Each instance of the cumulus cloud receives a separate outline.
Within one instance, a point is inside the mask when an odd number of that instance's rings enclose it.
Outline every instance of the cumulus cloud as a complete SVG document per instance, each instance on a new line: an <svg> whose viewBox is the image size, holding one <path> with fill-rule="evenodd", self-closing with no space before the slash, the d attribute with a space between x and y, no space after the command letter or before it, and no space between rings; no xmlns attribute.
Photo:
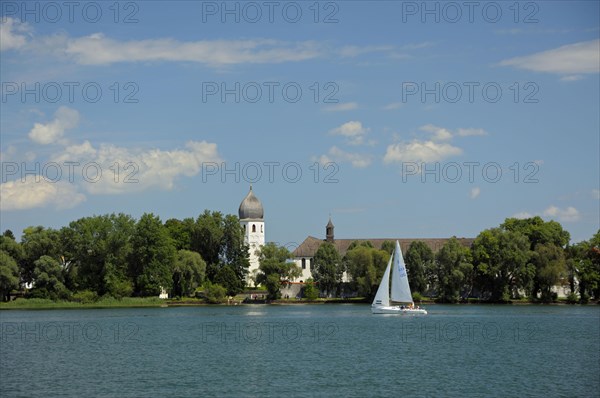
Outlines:
<svg viewBox="0 0 600 398"><path fill-rule="evenodd" d="M579 211L575 208L570 206L565 209L561 209L555 206L551 205L551 206L544 210L543 215L550 218L556 218L560 221L565 222L574 222L580 220L580 215Z"/></svg>
<svg viewBox="0 0 600 398"><path fill-rule="evenodd" d="M384 163L403 162L433 162L442 160L454 156L462 155L463 150L448 143L438 143L431 140L425 141L414 140L411 142L404 142L388 145L384 159Z"/></svg>
<svg viewBox="0 0 600 398"><path fill-rule="evenodd" d="M453 136L451 132L448 130L444 128L432 125L433 124L428 124L418 128L422 131L428 132L433 134L432 139L432 140L437 141L443 141L450 140Z"/></svg>
<svg viewBox="0 0 600 398"><path fill-rule="evenodd" d="M366 135L370 130L369 128L365 128L360 121L350 121L339 126L329 131L330 134L335 135L340 135L346 137L348 144L353 145L360 145L364 144L364 140Z"/></svg>
<svg viewBox="0 0 600 398"><path fill-rule="evenodd" d="M480 194L481 191L479 187L475 187L470 190L470 198L473 199L477 198Z"/></svg>
<svg viewBox="0 0 600 398"><path fill-rule="evenodd" d="M96 149L87 140L83 144L67 146L62 152L54 156L52 160L60 164L67 162L77 162L82 170L89 165L89 177L81 182L88 193L93 194L115 194L137 192L152 189L170 190L174 187L177 179L182 176L190 177L199 174L204 163L217 163L221 161L217 148L217 144L204 141L190 141L185 144L185 148L169 150L153 149L148 150L134 149L108 144L102 144ZM102 177L97 176L97 169L102 171Z"/></svg>
<svg viewBox="0 0 600 398"><path fill-rule="evenodd" d="M346 103L340 103L335 105L327 106L324 109L325 111L330 112L341 112L353 110L358 108L358 104L355 102L350 102Z"/></svg>
<svg viewBox="0 0 600 398"><path fill-rule="evenodd" d="M459 128L457 131L457 135L460 136L481 136L489 134L483 129L479 128Z"/></svg>
<svg viewBox="0 0 600 398"><path fill-rule="evenodd" d="M45 145L60 142L66 130L76 127L79 121L79 115L78 111L62 105L56 112L53 120L45 124L39 123L35 123L34 126L28 135L31 140L38 144Z"/></svg>
<svg viewBox="0 0 600 398"><path fill-rule="evenodd" d="M335 146L332 146L326 155L322 155L317 159L320 164L324 165L328 163L336 163L349 162L353 167L358 168L364 168L370 165L372 160L370 155L364 154L346 152Z"/></svg>
<svg viewBox="0 0 600 398"><path fill-rule="evenodd" d="M567 75L571 75L600 72L600 39L588 41L580 42L563 46L553 49L536 53L530 55L512 58L500 62L500 66L510 66L533 71Z"/></svg>
<svg viewBox="0 0 600 398"><path fill-rule="evenodd" d="M523 219L532 218L533 216L533 215L527 212L523 211L521 212L519 212L513 215L512 218Z"/></svg>
<svg viewBox="0 0 600 398"><path fill-rule="evenodd" d="M431 124L427 124L419 127L419 130L430 134L430 138L425 140L419 139L414 139L409 142L401 142L389 145L383 159L385 163L402 162L415 162L419 163L426 162L435 162L448 158L461 155L463 150L449 142L456 136L465 136L486 135L485 130L474 128L459 128L455 134L449 129Z"/></svg>
<svg viewBox="0 0 600 398"><path fill-rule="evenodd" d="M26 23L23 23L10 17L3 17L0 21L0 51L23 48L27 43L27 36L31 30L30 26Z"/></svg>
<svg viewBox="0 0 600 398"><path fill-rule="evenodd" d="M84 194L78 192L77 186L67 181L58 181L54 182L48 179L38 175L26 175L25 178L0 184L0 207L3 211L18 210L25 210L33 208L52 206L57 209L63 209L75 207L86 199Z"/></svg>

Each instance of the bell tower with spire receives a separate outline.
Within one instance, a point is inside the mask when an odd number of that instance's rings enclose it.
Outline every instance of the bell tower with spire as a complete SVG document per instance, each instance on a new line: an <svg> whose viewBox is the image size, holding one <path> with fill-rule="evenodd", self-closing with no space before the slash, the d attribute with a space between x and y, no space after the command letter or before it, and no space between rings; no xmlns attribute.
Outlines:
<svg viewBox="0 0 600 398"><path fill-rule="evenodd" d="M331 214L329 217L329 220L326 226L326 241L330 243L333 243L334 241L334 226L331 220Z"/></svg>
<svg viewBox="0 0 600 398"><path fill-rule="evenodd" d="M244 242L249 245L249 275L255 270L259 269L259 257L255 252L265 244L265 233L264 212L262 204L258 198L254 194L251 185L249 192L240 204L238 213L240 221L244 234Z"/></svg>

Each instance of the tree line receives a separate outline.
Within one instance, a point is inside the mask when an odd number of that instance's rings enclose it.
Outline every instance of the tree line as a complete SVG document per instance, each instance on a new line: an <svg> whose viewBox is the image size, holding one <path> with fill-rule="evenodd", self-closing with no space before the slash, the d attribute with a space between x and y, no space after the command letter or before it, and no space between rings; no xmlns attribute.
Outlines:
<svg viewBox="0 0 600 398"><path fill-rule="evenodd" d="M557 298L552 288L557 285L569 285L570 295L566 298L570 302L587 302L591 299L600 300L600 230L590 240L569 245L570 236L557 221L544 222L539 216L526 219L509 218L498 227L484 230L476 238L471 247L463 247L456 238L450 238L436 254L422 241L413 241L404 255L410 286L414 297L429 296L440 302L456 302L472 297L493 302L504 302L514 299L526 298L549 303ZM384 242L381 248L376 250L370 242L353 242L342 258L334 245L326 242L321 245L315 254L313 276L322 291L329 295L339 295L342 290L349 290L369 299L373 297L381 280L389 258L394 249L394 242ZM342 284L342 276L346 272L351 282Z"/></svg>
<svg viewBox="0 0 600 398"><path fill-rule="evenodd" d="M163 223L157 215L144 213L138 221L126 214L112 214L81 218L58 230L39 226L26 228L23 232L20 242L16 241L13 233L7 229L0 238L0 293L5 301L11 292L23 286L30 286L26 297L84 301L106 296L117 298L133 296L157 296L163 289L175 296L190 296L203 285L214 295L221 298L225 294L236 294L244 289L244 283L249 265L248 249L237 217L207 210L196 218L170 219Z"/></svg>
<svg viewBox="0 0 600 398"><path fill-rule="evenodd" d="M257 274L249 275L248 245L244 241L244 233L237 216L206 210L196 218L170 219L163 223L155 214L144 214L138 221L126 214L112 214L81 218L58 230L39 226L25 228L19 243L9 229L0 236L0 294L4 301L13 292L27 285L26 297L84 301L92 301L101 297L157 296L164 289L174 297L188 297L200 292L210 301L219 302L224 296L243 292L249 280L268 289L268 299L279 299L282 286L300 277L301 272L288 249L269 242L258 251L260 267ZM600 300L600 231L589 240L570 245L570 234L557 222L534 217L526 219L507 218L500 226L482 231L470 247L463 247L456 238L450 238L436 254L422 241L413 241L404 255L412 291L415 296L431 296L442 302L455 302L471 297L497 302L525 297L533 300L552 301L556 297L551 287L563 283L570 287L569 302ZM355 293L369 300L374 296L395 243L388 240L377 250L370 242L352 242L343 258L332 243L323 242L315 254L311 278L302 290L305 297L316 297L319 292L331 297ZM342 282L345 272L350 282Z"/></svg>

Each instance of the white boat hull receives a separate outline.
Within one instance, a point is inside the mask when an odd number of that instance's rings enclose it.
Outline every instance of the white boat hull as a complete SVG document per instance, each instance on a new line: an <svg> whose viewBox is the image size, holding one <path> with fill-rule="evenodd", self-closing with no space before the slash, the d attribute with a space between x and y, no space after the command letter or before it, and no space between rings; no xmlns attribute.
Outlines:
<svg viewBox="0 0 600 398"><path fill-rule="evenodd" d="M424 309L418 309L402 308L399 306L371 306L371 310L373 314L398 314L405 315L403 314L410 315L426 315L427 311Z"/></svg>

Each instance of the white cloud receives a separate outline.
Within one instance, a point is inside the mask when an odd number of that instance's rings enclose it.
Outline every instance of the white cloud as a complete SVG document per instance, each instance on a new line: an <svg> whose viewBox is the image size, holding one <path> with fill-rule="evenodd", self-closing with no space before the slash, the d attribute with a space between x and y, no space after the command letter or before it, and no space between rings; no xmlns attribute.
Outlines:
<svg viewBox="0 0 600 398"><path fill-rule="evenodd" d="M78 192L76 185L70 183L66 181L60 181L52 182L40 176L26 175L25 179L21 179L0 184L0 207L3 211L14 210L24 210L34 208L50 206L59 209L75 207L86 199L84 194Z"/></svg>
<svg viewBox="0 0 600 398"><path fill-rule="evenodd" d="M565 222L570 222L579 221L580 217L579 211L575 208L570 206L565 209L561 209L555 206L550 206L544 210L543 215L552 218L556 218L560 221Z"/></svg>
<svg viewBox="0 0 600 398"><path fill-rule="evenodd" d="M435 126L431 124L427 124L418 128L422 131L428 132L433 134L432 139L432 140L437 141L443 141L450 140L453 136L451 132L448 130L444 128Z"/></svg>
<svg viewBox="0 0 600 398"><path fill-rule="evenodd" d="M323 109L326 111L331 112L340 112L353 110L358 108L358 104L355 102L350 102L346 103L340 103L335 105L327 106Z"/></svg>
<svg viewBox="0 0 600 398"><path fill-rule="evenodd" d="M53 157L53 161L62 164L66 162L76 162L80 164L76 170L83 172L85 165L91 165L89 171L89 178L80 182L90 194L114 194L136 192L152 189L170 190L174 187L176 179L182 176L190 177L199 173L204 163L215 163L216 167L220 167L220 157L218 153L216 144L203 141L188 141L183 149L166 150L156 149L144 150L136 148L131 149L108 144L102 144L96 149L86 140L83 144L69 146ZM102 176L97 178L95 162L102 171Z"/></svg>
<svg viewBox="0 0 600 398"><path fill-rule="evenodd" d="M51 55L73 61L81 65L109 65L114 63L163 61L172 62L194 62L214 66L242 64L255 64L295 62L311 59L323 55L325 51L320 44L314 41L289 42L270 39L181 41L170 38L122 41L106 37L102 32L80 37L70 37L64 33L55 34L51 36L39 36L28 41L24 34L31 30L27 24L20 24L11 18L7 18L0 26L1 50L11 49L26 50L34 53Z"/></svg>
<svg viewBox="0 0 600 398"><path fill-rule="evenodd" d="M366 135L371 129L363 127L362 123L358 121L351 121L344 124L329 131L330 134L335 135L340 135L346 137L349 145L362 145L364 141Z"/></svg>
<svg viewBox="0 0 600 398"><path fill-rule="evenodd" d="M183 42L172 39L156 39L120 41L105 37L101 32L76 39L70 39L65 50L66 54L73 57L78 63L86 65L106 65L121 62L172 61L195 62L211 65L227 65L249 63L263 64L268 63L295 62L311 59L320 55L320 48L315 42L307 41L293 43L267 39L247 40L207 40L188 42Z"/></svg>
<svg viewBox="0 0 600 398"><path fill-rule="evenodd" d="M382 109L387 110L393 110L400 109L404 104L401 102L395 102L387 105Z"/></svg>
<svg viewBox="0 0 600 398"><path fill-rule="evenodd" d="M569 76L565 76L560 79L562 81L568 82L577 81L583 79L583 76L581 75L567 75Z"/></svg>
<svg viewBox="0 0 600 398"><path fill-rule="evenodd" d="M479 128L459 128L457 131L458 136L481 136L489 134L483 129Z"/></svg>
<svg viewBox="0 0 600 398"><path fill-rule="evenodd" d="M66 130L76 127L79 121L79 113L75 110L62 105L56 112L54 120L45 124L39 123L35 123L34 126L28 135L31 140L38 144L45 145L60 142Z"/></svg>
<svg viewBox="0 0 600 398"><path fill-rule="evenodd" d="M364 154L346 152L335 146L332 146L326 155L321 155L317 160L323 165L329 163L338 163L347 162L351 163L353 167L358 168L362 168L366 167L370 165L372 160L370 155Z"/></svg>
<svg viewBox="0 0 600 398"><path fill-rule="evenodd" d="M392 46L357 46L349 45L341 48L338 52L340 56L345 57L355 57L364 54L376 52L388 52L393 50L395 48Z"/></svg>
<svg viewBox="0 0 600 398"><path fill-rule="evenodd" d="M18 49L24 47L27 43L27 38L26 36L31 30L27 23L22 23L10 17L2 17L0 20L0 51L4 51L14 49Z"/></svg>
<svg viewBox="0 0 600 398"><path fill-rule="evenodd" d="M470 190L470 198L473 199L477 198L480 194L481 191L479 187L475 187Z"/></svg>
<svg viewBox="0 0 600 398"><path fill-rule="evenodd" d="M13 157L16 153L17 152L17 148L13 145L8 145L5 151L1 152L0 153L0 161L4 162L11 161L15 158Z"/></svg>
<svg viewBox="0 0 600 398"><path fill-rule="evenodd" d="M586 73L596 73L600 72L600 39L595 40L580 42L541 52L526 56L517 57L501 61L499 65L506 66L511 66L532 71L571 75Z"/></svg>
<svg viewBox="0 0 600 398"><path fill-rule="evenodd" d="M512 218L523 219L532 218L533 216L532 214L522 211L524 212L520 212L513 215Z"/></svg>
<svg viewBox="0 0 600 398"><path fill-rule="evenodd" d="M384 163L401 162L433 162L442 160L449 157L461 155L463 150L448 143L437 143L433 141L425 141L413 140L412 142L406 143L397 143L388 146L384 158Z"/></svg>
<svg viewBox="0 0 600 398"><path fill-rule="evenodd" d="M592 192L592 197L597 200L600 200L600 190L598 189L593 189Z"/></svg>

